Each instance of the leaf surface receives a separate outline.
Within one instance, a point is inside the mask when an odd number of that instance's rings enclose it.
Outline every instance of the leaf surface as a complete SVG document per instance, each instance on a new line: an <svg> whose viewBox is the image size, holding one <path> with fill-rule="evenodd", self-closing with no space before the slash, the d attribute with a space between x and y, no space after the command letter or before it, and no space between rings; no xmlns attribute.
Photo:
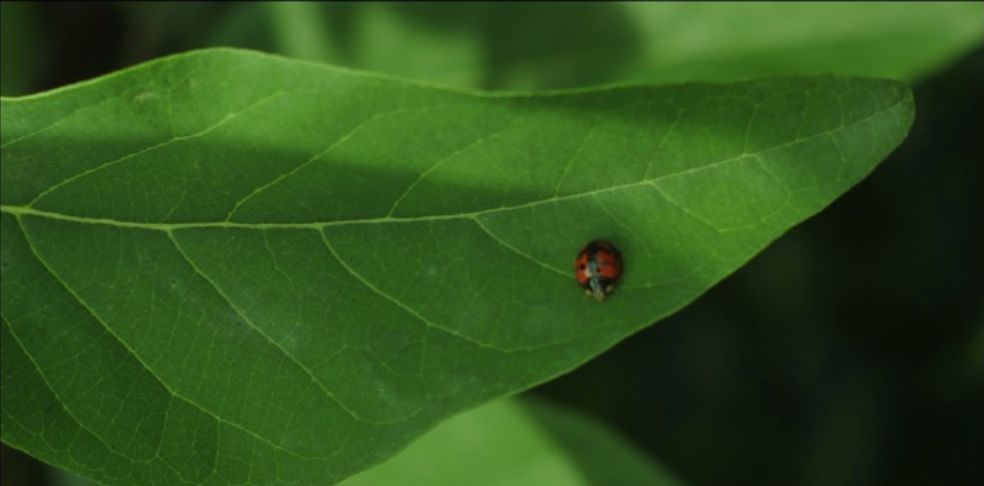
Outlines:
<svg viewBox="0 0 984 486"><path fill-rule="evenodd" d="M895 81L826 77L780 78L721 85L637 86L525 96L492 96L442 89L242 51L211 50L170 57L69 88L2 102L0 189L2 220L2 441L52 463L111 484L332 483L381 461L449 415L562 374L696 298L793 225L821 209L871 171L905 136L913 115L910 91ZM595 238L609 239L622 250L627 269L616 293L602 305L585 298L572 277L572 261L582 245Z"/></svg>

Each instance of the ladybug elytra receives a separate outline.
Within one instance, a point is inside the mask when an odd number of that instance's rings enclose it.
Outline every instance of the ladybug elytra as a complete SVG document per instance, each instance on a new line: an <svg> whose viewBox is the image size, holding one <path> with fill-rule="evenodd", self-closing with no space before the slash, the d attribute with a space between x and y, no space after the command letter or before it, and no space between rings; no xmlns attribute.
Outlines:
<svg viewBox="0 0 984 486"><path fill-rule="evenodd" d="M615 284L622 274L622 259L619 251L608 241L597 240L591 242L582 249L578 255L575 264L575 276L579 285L585 289L585 293L599 302L604 301L605 297L613 292Z"/></svg>

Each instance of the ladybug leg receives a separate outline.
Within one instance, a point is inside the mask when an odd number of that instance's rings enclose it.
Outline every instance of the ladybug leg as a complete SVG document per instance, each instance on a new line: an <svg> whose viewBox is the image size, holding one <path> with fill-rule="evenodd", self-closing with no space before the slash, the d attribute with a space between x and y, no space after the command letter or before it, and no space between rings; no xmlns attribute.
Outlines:
<svg viewBox="0 0 984 486"><path fill-rule="evenodd" d="M605 299L606 294L601 285L598 278L592 278L589 283L590 285L590 291L592 296L596 301L601 302Z"/></svg>

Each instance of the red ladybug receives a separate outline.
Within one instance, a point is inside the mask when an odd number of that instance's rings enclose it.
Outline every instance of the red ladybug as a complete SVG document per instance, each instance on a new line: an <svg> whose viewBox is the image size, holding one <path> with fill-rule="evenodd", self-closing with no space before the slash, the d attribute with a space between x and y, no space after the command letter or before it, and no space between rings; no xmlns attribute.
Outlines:
<svg viewBox="0 0 984 486"><path fill-rule="evenodd" d="M620 253L610 242L597 240L591 242L580 251L575 262L575 276L578 284L585 289L585 293L601 303L614 289L614 285L620 277L622 272L622 261Z"/></svg>

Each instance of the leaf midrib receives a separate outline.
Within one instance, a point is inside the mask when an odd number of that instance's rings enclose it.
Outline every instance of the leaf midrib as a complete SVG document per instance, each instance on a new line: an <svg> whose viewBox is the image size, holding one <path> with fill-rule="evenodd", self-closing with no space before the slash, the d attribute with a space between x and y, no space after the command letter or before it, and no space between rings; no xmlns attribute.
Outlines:
<svg viewBox="0 0 984 486"><path fill-rule="evenodd" d="M464 219L476 219L481 216L592 196L598 194L655 184L660 181L713 169L727 164L752 160L772 151L779 150L826 136L875 117L896 108L907 101L903 96L897 101L860 118L780 144L754 152L747 152L715 162L625 184L560 196L554 196L524 203L463 213L399 217L388 216L358 219L293 223L277 222L260 222L246 223L227 221L217 221L170 223L159 223L128 221L115 219L83 216L37 209L27 205L0 205L0 212L18 216L26 215L85 224L96 224L168 232L182 229L205 228L284 229L321 229L333 226L367 224L406 223Z"/></svg>

